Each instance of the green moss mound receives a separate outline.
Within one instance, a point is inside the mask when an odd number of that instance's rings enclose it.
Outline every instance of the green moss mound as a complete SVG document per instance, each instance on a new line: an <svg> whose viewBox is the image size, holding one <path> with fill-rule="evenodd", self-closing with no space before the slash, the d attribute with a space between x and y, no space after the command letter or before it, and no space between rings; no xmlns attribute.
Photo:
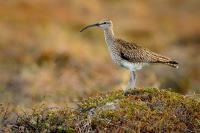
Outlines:
<svg viewBox="0 0 200 133"><path fill-rule="evenodd" d="M78 109L63 108L59 109L53 108L51 109L45 108L45 106L33 108L31 113L28 114L24 112L24 115L18 115L15 120L8 122L2 125L3 130L7 131L24 132L111 132L157 132L200 132L200 103L197 99L189 98L179 94L171 92L168 90L162 90L154 88L149 88L147 89L135 89L134 94L129 94L126 96L122 96L122 90L105 93L98 94L97 96L82 100L83 101L76 102Z"/></svg>

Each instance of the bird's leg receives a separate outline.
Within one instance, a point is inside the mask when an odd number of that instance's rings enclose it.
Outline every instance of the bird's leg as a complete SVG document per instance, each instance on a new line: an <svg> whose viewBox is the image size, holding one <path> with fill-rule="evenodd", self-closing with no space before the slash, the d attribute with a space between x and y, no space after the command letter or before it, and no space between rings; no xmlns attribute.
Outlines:
<svg viewBox="0 0 200 133"><path fill-rule="evenodd" d="M130 77L128 83L123 91L123 93L121 94L126 95L127 90L129 87L133 79L133 73L134 72L130 71Z"/></svg>
<svg viewBox="0 0 200 133"><path fill-rule="evenodd" d="M136 81L136 74L133 70L132 72L133 82L132 83L131 90L131 94L133 94Z"/></svg>

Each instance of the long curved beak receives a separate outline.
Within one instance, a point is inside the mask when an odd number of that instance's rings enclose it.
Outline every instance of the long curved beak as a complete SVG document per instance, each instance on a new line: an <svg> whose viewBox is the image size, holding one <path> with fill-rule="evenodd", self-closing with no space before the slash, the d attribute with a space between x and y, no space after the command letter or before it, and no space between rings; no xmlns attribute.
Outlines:
<svg viewBox="0 0 200 133"><path fill-rule="evenodd" d="M81 32L86 29L90 27L99 26L101 24L97 23L96 24L92 24L87 26L80 30L80 32Z"/></svg>

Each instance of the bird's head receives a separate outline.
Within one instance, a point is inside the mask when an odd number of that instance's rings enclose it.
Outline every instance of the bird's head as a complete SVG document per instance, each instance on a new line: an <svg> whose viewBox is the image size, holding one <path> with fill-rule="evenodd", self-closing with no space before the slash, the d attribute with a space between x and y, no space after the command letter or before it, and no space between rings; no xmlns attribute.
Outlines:
<svg viewBox="0 0 200 133"><path fill-rule="evenodd" d="M111 28L113 25L111 20L108 20L104 19L99 22L100 23L92 24L87 26L82 29L81 29L80 33L81 32L86 29L90 27L99 26L105 30Z"/></svg>

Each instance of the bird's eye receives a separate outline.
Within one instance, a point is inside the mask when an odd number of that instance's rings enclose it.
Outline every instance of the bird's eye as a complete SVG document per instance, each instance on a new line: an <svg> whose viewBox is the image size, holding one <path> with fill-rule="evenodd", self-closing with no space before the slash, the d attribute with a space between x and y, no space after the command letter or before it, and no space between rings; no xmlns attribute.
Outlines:
<svg viewBox="0 0 200 133"><path fill-rule="evenodd" d="M105 21L103 24L107 24Z"/></svg>

